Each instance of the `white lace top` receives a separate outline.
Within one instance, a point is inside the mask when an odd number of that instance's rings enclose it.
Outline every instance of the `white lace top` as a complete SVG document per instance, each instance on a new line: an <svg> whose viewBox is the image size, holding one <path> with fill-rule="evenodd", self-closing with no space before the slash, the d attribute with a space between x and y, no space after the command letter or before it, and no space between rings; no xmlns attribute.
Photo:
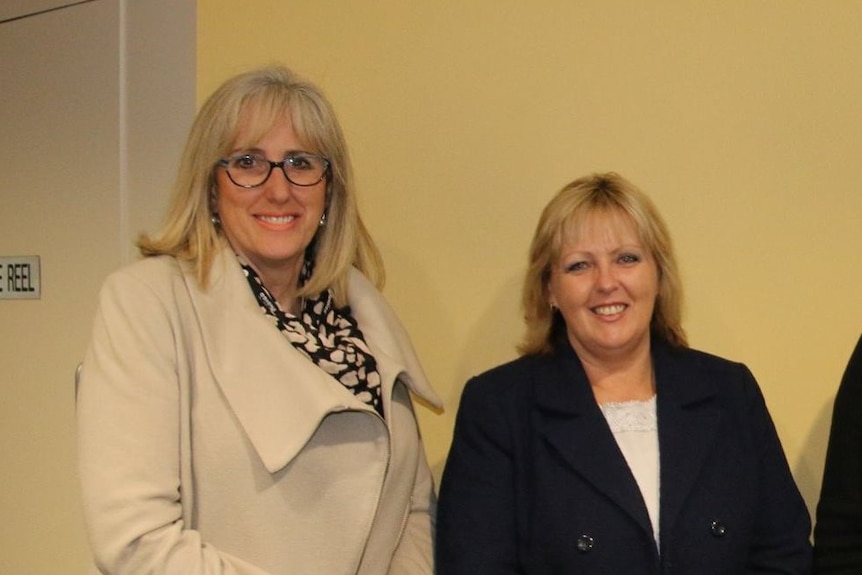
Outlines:
<svg viewBox="0 0 862 575"><path fill-rule="evenodd" d="M659 542L659 454L656 400L654 395L650 400L600 404L601 409L628 464L640 489L648 510L657 546Z"/></svg>

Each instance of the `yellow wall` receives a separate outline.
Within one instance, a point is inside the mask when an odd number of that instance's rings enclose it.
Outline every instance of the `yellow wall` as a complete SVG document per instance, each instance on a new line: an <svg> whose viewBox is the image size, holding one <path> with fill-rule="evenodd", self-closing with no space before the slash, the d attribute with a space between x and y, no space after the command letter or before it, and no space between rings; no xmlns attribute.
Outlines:
<svg viewBox="0 0 862 575"><path fill-rule="evenodd" d="M245 68L280 60L322 85L338 111L352 149L364 214L383 251L389 276L386 293L407 325L448 410L442 416L423 410L420 417L432 466L440 477L458 400L465 378L511 357L522 330L517 305L527 246L541 207L565 182L592 171L617 170L650 193L667 219L677 242L687 293L687 326L693 346L748 363L761 383L797 479L810 506L816 503L833 396L848 356L862 328L862 224L862 76L861 3L851 0L823 2L813 0L690 2L477 0L394 1L266 0L200 0L198 7L199 101L226 77Z"/></svg>

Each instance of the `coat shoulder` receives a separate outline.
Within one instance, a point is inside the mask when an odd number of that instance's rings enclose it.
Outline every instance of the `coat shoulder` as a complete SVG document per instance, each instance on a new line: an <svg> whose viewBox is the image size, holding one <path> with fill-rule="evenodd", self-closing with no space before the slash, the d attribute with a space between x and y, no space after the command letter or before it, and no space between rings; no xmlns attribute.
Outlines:
<svg viewBox="0 0 862 575"><path fill-rule="evenodd" d="M743 364L739 362L710 353L702 350L691 348L672 348L668 347L665 352L667 355L687 364L705 369L718 370L716 371L729 370L738 370Z"/></svg>
<svg viewBox="0 0 862 575"><path fill-rule="evenodd" d="M655 356L656 374L659 386L659 397L674 398L683 403L696 402L709 397L722 398L733 403L762 402L762 394L754 376L745 364L696 349L678 348L659 351Z"/></svg>
<svg viewBox="0 0 862 575"><path fill-rule="evenodd" d="M743 363L726 358L701 350L690 348L663 348L656 353L655 361L659 365L674 365L679 369L701 374L707 377L728 378L732 379L741 375L751 375L748 367Z"/></svg>
<svg viewBox="0 0 862 575"><path fill-rule="evenodd" d="M171 256L154 256L141 259L116 270L109 274L103 285L103 289L107 290L116 289L127 289L135 285L147 285L153 288L168 285L181 278L188 272L184 270L183 264Z"/></svg>
<svg viewBox="0 0 862 575"><path fill-rule="evenodd" d="M465 386L463 397L473 401L484 402L494 401L507 403L511 402L520 403L524 401L531 395L535 380L537 368L549 360L532 356L523 356L491 368L471 378Z"/></svg>

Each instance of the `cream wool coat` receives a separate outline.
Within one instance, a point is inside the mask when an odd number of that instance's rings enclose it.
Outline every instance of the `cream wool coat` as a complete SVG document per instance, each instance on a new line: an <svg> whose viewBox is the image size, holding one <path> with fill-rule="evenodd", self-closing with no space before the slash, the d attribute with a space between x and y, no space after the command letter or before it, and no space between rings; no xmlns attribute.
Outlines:
<svg viewBox="0 0 862 575"><path fill-rule="evenodd" d="M147 258L113 274L103 286L91 344L85 357L78 392L79 455L85 517L96 564L103 573L146 575L242 574L367 575L432 573L432 535L436 500L409 393L439 407L405 331L380 293L355 269L350 275L349 304L375 357L382 378L385 421L331 377L295 350L258 306L234 255L224 249L213 266L208 289L202 292L188 267L169 257Z"/></svg>

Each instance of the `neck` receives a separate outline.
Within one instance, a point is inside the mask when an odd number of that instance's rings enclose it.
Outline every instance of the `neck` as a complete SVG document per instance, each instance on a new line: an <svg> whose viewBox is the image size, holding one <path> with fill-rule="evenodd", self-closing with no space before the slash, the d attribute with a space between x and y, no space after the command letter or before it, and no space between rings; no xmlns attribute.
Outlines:
<svg viewBox="0 0 862 575"><path fill-rule="evenodd" d="M298 315L301 310L301 298L296 296L297 289L295 284L291 287L286 285L281 288L270 288L269 284L264 281L264 284L276 300L281 308L285 311L294 315Z"/></svg>
<svg viewBox="0 0 862 575"><path fill-rule="evenodd" d="M580 358L595 398L598 403L649 400L655 393L655 384L651 354L648 347L642 352L636 355L618 359L614 361L598 361L594 358Z"/></svg>
<svg viewBox="0 0 862 575"><path fill-rule="evenodd" d="M292 314L297 315L300 310L300 298L297 297L299 278L299 267L288 269L282 267L274 269L264 269L249 262L254 269L266 289L278 303L283 310Z"/></svg>

